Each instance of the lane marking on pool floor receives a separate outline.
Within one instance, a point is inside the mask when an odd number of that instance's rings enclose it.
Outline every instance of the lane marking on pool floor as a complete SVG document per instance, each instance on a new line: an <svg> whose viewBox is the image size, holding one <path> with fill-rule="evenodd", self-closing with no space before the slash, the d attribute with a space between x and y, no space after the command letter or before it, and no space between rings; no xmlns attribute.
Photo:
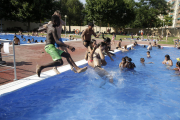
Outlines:
<svg viewBox="0 0 180 120"><path fill-rule="evenodd" d="M4 84L6 85L1 85L0 88L0 96L5 95L3 94L9 93L22 88L35 83L46 79L55 75L56 75L54 71L52 70L48 70L50 71L42 72L41 75L40 79L37 75L37 74L31 76L15 81L14 81L10 83ZM64 66L58 67L58 70L62 73L67 71L71 69L70 65L66 65ZM77 66L79 66L84 65L88 63L86 60L81 60L76 62L75 62ZM115 53L120 51L122 50L119 50L115 49L114 52L111 53ZM128 48L130 47L134 44L131 44L126 47ZM138 45L142 45L144 44L140 44ZM165 47L164 45L163 47ZM166 47L168 47L167 45ZM34 67L36 67L35 65Z"/></svg>

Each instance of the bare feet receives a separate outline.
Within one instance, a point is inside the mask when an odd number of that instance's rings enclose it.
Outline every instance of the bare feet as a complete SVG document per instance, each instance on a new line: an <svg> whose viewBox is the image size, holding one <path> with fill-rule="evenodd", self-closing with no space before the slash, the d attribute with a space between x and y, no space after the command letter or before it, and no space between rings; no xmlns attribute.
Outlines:
<svg viewBox="0 0 180 120"><path fill-rule="evenodd" d="M60 73L57 69L57 67L54 67L53 69L56 74L60 74Z"/></svg>
<svg viewBox="0 0 180 120"><path fill-rule="evenodd" d="M85 68L79 68L77 71L77 73L85 72L87 69L87 67L83 67Z"/></svg>
<svg viewBox="0 0 180 120"><path fill-rule="evenodd" d="M38 64L36 67L36 73L38 76L39 77L40 77L41 71L40 66Z"/></svg>

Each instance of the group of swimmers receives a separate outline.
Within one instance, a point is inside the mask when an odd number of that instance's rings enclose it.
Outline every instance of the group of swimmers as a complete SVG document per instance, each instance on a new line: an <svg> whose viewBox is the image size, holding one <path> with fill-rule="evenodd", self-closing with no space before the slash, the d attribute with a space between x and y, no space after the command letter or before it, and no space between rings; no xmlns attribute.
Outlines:
<svg viewBox="0 0 180 120"><path fill-rule="evenodd" d="M35 41L33 37L32 40L28 39L27 42L28 43L42 43L46 43L46 40L43 42L43 40L42 40L39 42L36 40ZM18 37L17 38L15 34L13 41L14 41L14 45L20 45L20 39ZM25 38L21 41L26 41L26 38Z"/></svg>

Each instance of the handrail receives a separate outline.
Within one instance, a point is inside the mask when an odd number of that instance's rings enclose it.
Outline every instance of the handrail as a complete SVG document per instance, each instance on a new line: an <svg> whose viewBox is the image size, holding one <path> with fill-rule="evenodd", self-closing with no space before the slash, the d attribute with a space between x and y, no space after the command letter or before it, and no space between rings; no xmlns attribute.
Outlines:
<svg viewBox="0 0 180 120"><path fill-rule="evenodd" d="M4 65L0 64L0 66L6 67L10 67L12 68L0 71L1 72L8 71L6 70L14 69L14 80L17 80L16 67L15 53L15 48L14 41L12 40L8 40L0 39L0 43L5 43L10 42L8 43L12 42L13 50L13 54L8 54L10 55L7 54L9 56L2 56L5 57L13 56L13 59L14 67ZM7 53L3 53L5 54ZM1 56L0 58L2 58Z"/></svg>

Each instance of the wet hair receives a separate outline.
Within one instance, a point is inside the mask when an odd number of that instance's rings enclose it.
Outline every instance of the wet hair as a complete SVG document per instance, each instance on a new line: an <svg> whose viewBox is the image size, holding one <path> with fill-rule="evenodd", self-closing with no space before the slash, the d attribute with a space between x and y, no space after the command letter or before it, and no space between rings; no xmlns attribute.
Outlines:
<svg viewBox="0 0 180 120"><path fill-rule="evenodd" d="M90 41L91 45L90 43L90 48L93 49L93 48L92 44L97 40L93 39Z"/></svg>
<svg viewBox="0 0 180 120"><path fill-rule="evenodd" d="M179 60L176 64L178 65L179 68L180 66L180 62Z"/></svg>
<svg viewBox="0 0 180 120"><path fill-rule="evenodd" d="M147 45L142 46L145 48L146 46Z"/></svg>
<svg viewBox="0 0 180 120"><path fill-rule="evenodd" d="M94 27L94 25L91 21L90 23L89 21L88 26Z"/></svg>
<svg viewBox="0 0 180 120"><path fill-rule="evenodd" d="M131 50L131 48L128 49Z"/></svg>
<svg viewBox="0 0 180 120"><path fill-rule="evenodd" d="M140 61L144 60L145 62L145 59L144 58L140 58Z"/></svg>
<svg viewBox="0 0 180 120"><path fill-rule="evenodd" d="M58 16L57 15L53 15L51 18L51 22L52 20L53 27L56 27L60 25L60 20Z"/></svg>
<svg viewBox="0 0 180 120"><path fill-rule="evenodd" d="M103 42L101 42L97 44L99 45L97 46L105 46L107 45Z"/></svg>
<svg viewBox="0 0 180 120"><path fill-rule="evenodd" d="M127 45L125 45L124 48L127 49Z"/></svg>
<svg viewBox="0 0 180 120"><path fill-rule="evenodd" d="M126 56L123 58L127 59L130 57Z"/></svg>
<svg viewBox="0 0 180 120"><path fill-rule="evenodd" d="M161 46L160 45L156 46L159 48L157 49L161 49Z"/></svg>
<svg viewBox="0 0 180 120"><path fill-rule="evenodd" d="M128 58L127 68L132 69L135 67L136 67L134 63L130 61L132 61L132 59L130 58Z"/></svg>
<svg viewBox="0 0 180 120"><path fill-rule="evenodd" d="M131 62L133 60L130 58L128 58L128 62Z"/></svg>
<svg viewBox="0 0 180 120"><path fill-rule="evenodd" d="M146 52L150 54L150 51L148 51Z"/></svg>
<svg viewBox="0 0 180 120"><path fill-rule="evenodd" d="M43 42L43 40L39 41L42 42Z"/></svg>
<svg viewBox="0 0 180 120"><path fill-rule="evenodd" d="M30 39L27 40L30 41Z"/></svg>
<svg viewBox="0 0 180 120"><path fill-rule="evenodd" d="M108 36L107 38L104 38L104 42L111 42L111 40Z"/></svg>
<svg viewBox="0 0 180 120"><path fill-rule="evenodd" d="M36 41L35 39L35 43L38 43L37 39Z"/></svg>
<svg viewBox="0 0 180 120"><path fill-rule="evenodd" d="M56 13L61 14L60 10L57 10L53 13Z"/></svg>
<svg viewBox="0 0 180 120"><path fill-rule="evenodd" d="M126 61L126 58L124 57L123 56L122 60Z"/></svg>
<svg viewBox="0 0 180 120"><path fill-rule="evenodd" d="M169 60L170 60L170 56L168 54L166 55L164 56Z"/></svg>

